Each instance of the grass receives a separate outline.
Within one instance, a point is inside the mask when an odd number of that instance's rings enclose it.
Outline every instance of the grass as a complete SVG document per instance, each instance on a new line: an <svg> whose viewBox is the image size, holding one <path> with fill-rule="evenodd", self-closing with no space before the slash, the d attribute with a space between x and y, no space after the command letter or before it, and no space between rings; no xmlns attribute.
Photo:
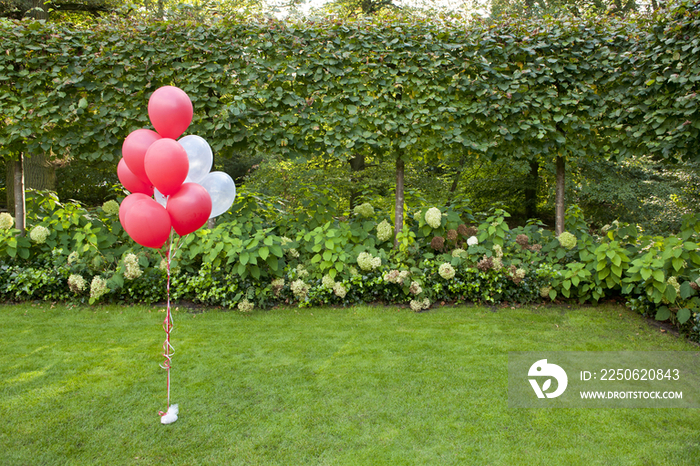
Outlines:
<svg viewBox="0 0 700 466"><path fill-rule="evenodd" d="M0 306L0 465L186 464L191 465L633 465L697 465L700 454L700 415L692 409L508 409L507 356L509 351L569 350L584 351L643 350L698 351L698 347L663 332L622 307L548 307L492 310L479 307L442 308L418 314L394 308L360 307L345 309L280 309L243 314L213 310L196 314L179 310L175 315L172 401L180 404L180 420L169 426L160 425L157 411L165 408L165 372L159 368L163 313L152 307L121 307L72 308L44 305Z"/></svg>

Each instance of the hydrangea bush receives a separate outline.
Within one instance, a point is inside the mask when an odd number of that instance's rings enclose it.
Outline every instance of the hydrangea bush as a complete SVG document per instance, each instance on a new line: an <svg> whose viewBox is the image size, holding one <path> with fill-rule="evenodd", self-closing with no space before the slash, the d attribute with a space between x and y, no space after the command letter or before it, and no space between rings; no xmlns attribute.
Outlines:
<svg viewBox="0 0 700 466"><path fill-rule="evenodd" d="M262 196L243 192L234 208L212 229L202 229L182 239L182 248L171 265L173 299L193 301L248 312L278 304L311 305L346 305L379 301L397 304L418 312L442 302L517 303L559 300L594 302L610 297L626 299L630 307L646 315L675 323L679 329L697 339L700 334L698 311L700 304L700 217L687 215L680 233L666 237L649 237L633 225L615 223L596 234L583 225L581 216L575 212L569 231L557 237L537 222L510 230L505 212L497 211L478 224L468 211L462 216L450 207L418 209L416 215L407 217L397 250L393 249L391 224L383 219L378 225L372 217L388 218L388 214L366 203L353 210L356 215L329 217L324 213L321 221L303 223L285 215L278 205ZM29 216L29 239L17 235L12 217L0 215L0 278L0 300L13 301L32 299L151 303L163 300L166 276L160 255L133 243L120 226L113 203L91 211L50 197L31 201L48 215L40 218Z"/></svg>

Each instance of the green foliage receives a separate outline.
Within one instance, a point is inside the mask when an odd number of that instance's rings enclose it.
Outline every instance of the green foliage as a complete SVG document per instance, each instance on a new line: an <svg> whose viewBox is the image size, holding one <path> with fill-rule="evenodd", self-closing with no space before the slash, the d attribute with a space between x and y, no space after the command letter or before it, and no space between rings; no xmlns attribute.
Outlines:
<svg viewBox="0 0 700 466"><path fill-rule="evenodd" d="M317 179L332 165L332 180L344 177L342 166L361 153L383 168L400 158L419 173L453 164L467 153L489 158L548 163L559 155L577 163L602 153L613 160L648 151L669 159L689 158L697 144L696 81L697 6L680 1L665 15L638 22L611 18L505 20L496 27L476 21L468 25L406 17L310 22L248 21L229 18L207 27L194 23L150 23L112 18L89 30L51 23L1 21L0 26L1 115L0 154L5 160L42 151L55 157L116 162L123 139L132 130L147 125L146 104L150 92L168 83L184 88L195 104L195 118L190 130L208 140L215 151L263 154L270 161L293 158L313 160ZM592 233L580 209L570 207L567 228L578 240L572 249L562 249L556 238L536 225L510 230L505 210L496 210L477 227L478 245L465 246L466 237L450 233L475 219L465 202L425 202L419 190L406 195L407 216L397 250L376 238L376 224L392 217L386 201L390 184L379 178L363 192L351 183L319 189L320 183L293 181L262 195L245 191L213 230L204 229L183 239L178 259L183 297L229 306L247 299L260 304L283 300L298 303L463 299L496 303L508 299L535 299L537 294L591 301L621 294L642 295L656 305L678 306L678 323L689 324L689 283L697 278L697 221L687 216L680 237L642 238L636 228L617 225L600 237ZM102 299L150 299L158 293L163 273L148 272L130 296L120 260L130 250L139 256L145 270L158 266L159 257L131 243L114 217L46 196L30 201L29 227L48 227L49 236L41 245L5 232L0 260L52 271L67 264L70 253L79 254L69 272L105 279L111 291ZM383 282L387 270L409 270L411 279L420 279L422 294L411 295L405 284ZM376 205L374 217L351 216L349 200L355 195ZM380 269L359 273L354 264L362 252L382 260ZM453 282L439 275L439 267L447 261L458 269ZM427 225L424 214L429 207L440 209L439 225ZM320 286L325 275L346 288L345 293ZM528 244L515 242L519 233L528 236ZM28 274L27 283L46 287ZM271 285L282 278L286 285Z"/></svg>
<svg viewBox="0 0 700 466"><path fill-rule="evenodd" d="M611 95L622 106L611 112L614 128L620 134L612 138L628 149L639 149L668 158L693 160L697 155L698 139L700 135L700 122L697 112L699 61L700 40L696 29L700 26L700 8L697 2L692 0L675 0L668 3L668 9L655 12L652 20L645 24L646 30L641 40L629 45L627 59L636 72L622 74Z"/></svg>
<svg viewBox="0 0 700 466"><path fill-rule="evenodd" d="M511 215L500 209L496 209L493 215L486 218L485 222L480 225L478 229L479 232L478 237L480 243L490 240L494 244L502 246L510 229L505 221L505 219Z"/></svg>
<svg viewBox="0 0 700 466"><path fill-rule="evenodd" d="M14 228L7 230L0 229L0 257L6 256L11 259L13 259L17 257L23 259L28 259L31 245L27 237L20 236L20 231Z"/></svg>
<svg viewBox="0 0 700 466"><path fill-rule="evenodd" d="M11 266L0 264L0 294L5 300L14 301L46 300L51 301L72 299L65 283L68 277L66 267L48 269L39 267Z"/></svg>
<svg viewBox="0 0 700 466"><path fill-rule="evenodd" d="M145 106L149 94L163 84L178 85L191 95L196 114L190 131L207 139L216 152L238 148L274 155L307 157L324 154L346 161L359 150L370 150L375 156L388 159L421 157L428 152L438 159L468 150L494 157L511 156L524 159L562 154L574 158L585 154L606 153L612 143L619 150L651 150L671 157L694 147L698 123L694 105L696 53L683 37L697 37L697 12L690 2L680 2L669 12L646 24L612 18L506 19L496 27L476 21L466 25L417 17L367 18L343 21L286 22L228 19L204 27L195 23L146 23L112 16L89 30L53 23L3 21L0 27L1 65L5 78L0 83L3 105L0 155L5 158L41 151L61 157L69 154L90 160L116 161L123 138L134 128L147 124ZM652 98L651 112L640 116L643 101Z"/></svg>
<svg viewBox="0 0 700 466"><path fill-rule="evenodd" d="M572 185L570 191L572 200L580 205L587 217L599 227L617 220L627 223L642 225L649 234L659 234L680 229L683 215L692 212L700 199L697 194L698 178L694 162L672 165L656 161L649 157L633 157L618 163L602 160L580 162L577 170L571 170Z"/></svg>
<svg viewBox="0 0 700 466"><path fill-rule="evenodd" d="M102 161L88 161L78 158L61 162L56 169L56 193L60 199L70 200L77 200L88 206L97 206L109 199L114 199L124 194L114 189L115 184L121 186L117 177L116 164Z"/></svg>
<svg viewBox="0 0 700 466"><path fill-rule="evenodd" d="M615 1L601 0L490 0L490 16L496 18L509 15L516 16L539 17L547 15L562 15L587 16L591 15L600 16L608 14L624 15L633 12L639 11L643 5L635 0Z"/></svg>
<svg viewBox="0 0 700 466"><path fill-rule="evenodd" d="M628 273L628 278L624 281L627 285L624 291L645 294L648 299L656 304L663 303L675 303L677 299L682 298L674 286L669 285L669 278L690 278L700 266L700 256L697 252L698 242L684 241L680 238L674 236L665 238L658 237L652 238L645 237L639 241L643 245L639 250L637 258L632 261Z"/></svg>
<svg viewBox="0 0 700 466"><path fill-rule="evenodd" d="M172 298L231 308L245 301L262 308L277 303L296 303L301 306L374 302L408 303L421 310L436 302L523 303L546 299L575 299L582 303L600 301L609 297L628 295L630 305L661 320L670 319L685 332L697 336L693 329L700 302L696 290L700 288L700 223L695 216L686 216L680 236L646 237L634 226L615 222L600 236L591 233L579 208L572 205L566 223L577 243L569 249L537 222L511 229L507 223L508 213L498 209L470 231L452 207L438 207L440 224L437 229L425 224L425 207L418 209L417 219L408 219L398 239L400 247L394 251L391 242L376 239L377 224L389 216L377 207L369 218L361 215L341 216L332 200L295 221L296 207L286 211L281 202L241 189L236 204L213 229L202 229L181 239L172 266ZM155 303L163 300L166 277L159 254L132 244L114 217L99 209L88 211L76 203L59 201L53 194L33 193L30 199L32 225L46 226L50 232L43 244L16 236L16 230L3 230L5 253L0 257L1 299L16 301L29 299ZM357 261L362 254L370 254L374 263L364 271ZM107 285L103 296L92 289L96 277ZM465 243L476 232L478 244ZM7 252L15 239L15 256ZM433 232L444 234L437 243ZM422 233L427 226L432 234Z"/></svg>

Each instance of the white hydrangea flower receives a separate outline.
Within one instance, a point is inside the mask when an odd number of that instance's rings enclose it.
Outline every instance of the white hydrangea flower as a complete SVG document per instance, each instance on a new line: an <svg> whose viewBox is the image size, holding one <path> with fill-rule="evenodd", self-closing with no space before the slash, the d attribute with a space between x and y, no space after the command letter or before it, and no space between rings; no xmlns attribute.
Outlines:
<svg viewBox="0 0 700 466"><path fill-rule="evenodd" d="M524 278L526 274L526 270L522 268L517 268L514 274L515 277L519 279L523 279Z"/></svg>
<svg viewBox="0 0 700 466"><path fill-rule="evenodd" d="M290 258L298 258L300 254L299 253L297 249L293 248L289 248L289 249L285 251L286 255ZM293 240L283 235L280 239L281 246L284 247L288 244L293 242Z"/></svg>
<svg viewBox="0 0 700 466"><path fill-rule="evenodd" d="M31 240L38 244L44 244L50 233L46 227L40 225L36 225L30 232L30 236Z"/></svg>
<svg viewBox="0 0 700 466"><path fill-rule="evenodd" d="M329 275L324 275L322 278L322 286L327 289L333 289L335 285L335 282L333 278Z"/></svg>
<svg viewBox="0 0 700 466"><path fill-rule="evenodd" d="M549 294L552 289L552 287L550 286L543 286L540 290L540 296L544 298L550 297L549 296Z"/></svg>
<svg viewBox="0 0 700 466"><path fill-rule="evenodd" d="M495 257L498 258L502 258L503 256L503 252L502 247L498 244L494 244L492 249Z"/></svg>
<svg viewBox="0 0 700 466"><path fill-rule="evenodd" d="M300 279L293 281L290 287L294 295L299 299L305 299L308 293L310 287L303 280Z"/></svg>
<svg viewBox="0 0 700 466"><path fill-rule="evenodd" d="M80 275L76 274L71 274L68 279L69 288L73 293L78 293L84 290L86 286L86 282L84 278Z"/></svg>
<svg viewBox="0 0 700 466"><path fill-rule="evenodd" d="M132 253L128 253L124 258L124 263L125 269L124 274L124 278L131 280L138 278L142 275L142 271L139 266L138 261L138 257Z"/></svg>
<svg viewBox="0 0 700 466"><path fill-rule="evenodd" d="M112 200L110 200L105 202L102 206L103 211L108 215L115 215L115 216L119 214L119 205L116 201Z"/></svg>
<svg viewBox="0 0 700 466"><path fill-rule="evenodd" d="M467 254L465 250L460 248L457 248L452 251L452 257L465 257Z"/></svg>
<svg viewBox="0 0 700 466"><path fill-rule="evenodd" d="M5 212L1 213L0 214L0 230L8 230L14 227L14 219L9 213Z"/></svg>
<svg viewBox="0 0 700 466"><path fill-rule="evenodd" d="M418 295L419 294L423 291L422 288L418 282L414 281L413 281L410 286L409 288L409 292L414 295Z"/></svg>
<svg viewBox="0 0 700 466"><path fill-rule="evenodd" d="M451 264L446 262L446 263L441 264L439 268L439 275L443 278L447 280L452 279L455 275L455 270Z"/></svg>
<svg viewBox="0 0 700 466"><path fill-rule="evenodd" d="M333 287L333 291L335 295L342 299L346 296L347 290L345 286L341 283L340 282L336 282Z"/></svg>
<svg viewBox="0 0 700 466"><path fill-rule="evenodd" d="M254 304L248 301L250 300L247 299L243 299L242 301L238 303L237 307L240 312L243 312L248 313L253 311L254 309Z"/></svg>
<svg viewBox="0 0 700 466"><path fill-rule="evenodd" d="M567 249L572 249L576 246L577 242L577 238L572 234L568 232L562 232L558 237L559 242L561 246Z"/></svg>
<svg viewBox="0 0 700 466"><path fill-rule="evenodd" d="M381 258L377 257L373 257L370 253L366 252L362 252L358 255L357 262L360 268L365 271L370 271L380 267L381 265Z"/></svg>
<svg viewBox="0 0 700 466"><path fill-rule="evenodd" d="M377 225L377 238L382 242L386 241L393 237L393 231L391 225L385 220Z"/></svg>
<svg viewBox="0 0 700 466"><path fill-rule="evenodd" d="M79 259L79 253L76 251L74 251L70 253L67 259L67 262L69 265L75 262Z"/></svg>
<svg viewBox="0 0 700 466"><path fill-rule="evenodd" d="M442 214L440 210L436 207L432 207L426 211L425 216L425 220L428 225L435 229L439 228L441 224L442 218Z"/></svg>
<svg viewBox="0 0 700 466"><path fill-rule="evenodd" d="M503 267L503 265L502 261L500 257L493 257L492 260L493 269L496 271L498 271L502 269Z"/></svg>
<svg viewBox="0 0 700 466"><path fill-rule="evenodd" d="M297 276L301 279L305 278L309 276L309 272L306 270L302 264L299 264L296 268L296 272Z"/></svg>
<svg viewBox="0 0 700 466"><path fill-rule="evenodd" d="M428 298L424 298L421 302L421 300L412 300L409 305L414 312L418 312L429 308L431 304Z"/></svg>
<svg viewBox="0 0 700 466"><path fill-rule="evenodd" d="M364 203L360 205L359 205L354 208L354 213L359 215L363 217L370 217L374 215L374 209L372 205L368 203Z"/></svg>
<svg viewBox="0 0 700 466"><path fill-rule="evenodd" d="M679 294L680 296L680 289L681 287L677 280L676 276L672 276L667 279L667 285L672 286L675 290L678 296Z"/></svg>
<svg viewBox="0 0 700 466"><path fill-rule="evenodd" d="M276 279L271 282L271 286L276 297L277 296L278 296L285 284L285 280L283 278L280 278Z"/></svg>
<svg viewBox="0 0 700 466"><path fill-rule="evenodd" d="M478 238L475 236L471 236L467 241L468 246L471 246L478 245Z"/></svg>
<svg viewBox="0 0 700 466"><path fill-rule="evenodd" d="M278 279L274 279L271 283L271 286L274 288L283 288L285 284L285 282L284 278L276 278Z"/></svg>
<svg viewBox="0 0 700 466"><path fill-rule="evenodd" d="M392 270L384 274L383 278L385 282L396 283L398 284L402 280L400 276L400 272L397 270Z"/></svg>
<svg viewBox="0 0 700 466"><path fill-rule="evenodd" d="M269 284L272 285L272 288L284 288L284 278L276 278Z"/></svg>
<svg viewBox="0 0 700 466"><path fill-rule="evenodd" d="M99 276L95 276L92 281L90 287L90 297L93 299L98 300L105 294L109 291L106 281Z"/></svg>

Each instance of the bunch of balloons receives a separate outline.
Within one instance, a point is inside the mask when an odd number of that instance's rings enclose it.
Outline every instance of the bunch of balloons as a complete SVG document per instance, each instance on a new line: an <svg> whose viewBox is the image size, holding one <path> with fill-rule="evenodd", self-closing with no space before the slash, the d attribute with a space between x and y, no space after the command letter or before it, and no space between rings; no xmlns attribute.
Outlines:
<svg viewBox="0 0 700 466"><path fill-rule="evenodd" d="M195 135L188 135L178 139L190 125L193 115L193 105L186 93L177 87L165 86L156 90L149 99L148 114L155 131L148 129L138 129L127 136L122 147L122 156L117 169L119 180L130 193L122 202L119 213L120 222L125 230L135 242L149 248L160 249L168 240L172 229L181 236L194 232L205 224L207 220L223 213L231 207L236 194L235 185L230 176L223 172L210 172L213 161L212 149L204 139Z"/></svg>
<svg viewBox="0 0 700 466"><path fill-rule="evenodd" d="M228 174L221 172L210 172L213 160L211 148L203 138L195 135L188 135L178 139L190 125L193 115L193 105L186 93L177 87L165 86L156 90L149 99L148 108L149 118L156 131L139 129L129 134L123 143L121 159L117 170L119 179L127 190L131 192L120 204L119 219L124 229L135 242L149 248L161 249L167 241L168 247L165 254L167 277L166 287L167 305L163 326L166 336L163 346L164 363L160 366L167 371L167 412L160 411L161 424L169 424L178 420L178 404L170 405L171 369L173 349L170 338L173 322L170 301L170 283L171 261L174 255L173 243L170 239L173 230L182 237L202 227L209 219L217 216L228 210L232 204L236 193L234 182Z"/></svg>

